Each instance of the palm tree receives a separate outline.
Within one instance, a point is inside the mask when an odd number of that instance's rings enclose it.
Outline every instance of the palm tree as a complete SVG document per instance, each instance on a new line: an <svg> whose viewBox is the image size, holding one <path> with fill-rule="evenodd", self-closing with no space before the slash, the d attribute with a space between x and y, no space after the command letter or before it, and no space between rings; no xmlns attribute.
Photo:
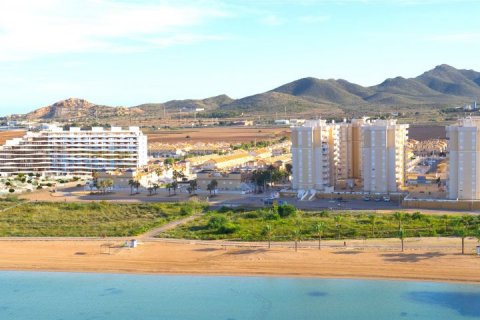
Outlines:
<svg viewBox="0 0 480 320"><path fill-rule="evenodd" d="M197 180L192 180L189 182L189 186L187 188L187 192L188 190L189 194L192 194L193 193L198 189Z"/></svg>
<svg viewBox="0 0 480 320"><path fill-rule="evenodd" d="M178 188L178 182L174 180L171 184L171 186L174 192L174 195L176 195L176 191Z"/></svg>
<svg viewBox="0 0 480 320"><path fill-rule="evenodd" d="M403 213L399 212L395 212L393 215L393 216L398 222L398 230L400 231L402 227L402 222L404 215Z"/></svg>
<svg viewBox="0 0 480 320"><path fill-rule="evenodd" d="M448 228L449 216L445 214L445 215L442 216L442 219L444 223L444 226L445 234L448 232Z"/></svg>
<svg viewBox="0 0 480 320"><path fill-rule="evenodd" d="M141 185L139 181L135 181L134 184L135 190L136 188L136 192L138 195L139 191L139 188Z"/></svg>
<svg viewBox="0 0 480 320"><path fill-rule="evenodd" d="M93 172L92 170L92 176L93 182L95 187L97 187L98 182L99 174L95 169Z"/></svg>
<svg viewBox="0 0 480 320"><path fill-rule="evenodd" d="M114 183L114 181L113 180L109 178L110 179L106 179L102 181L103 183L103 192L106 193L107 189L113 187Z"/></svg>
<svg viewBox="0 0 480 320"><path fill-rule="evenodd" d="M298 248L298 243L300 236L300 231L297 229L296 228L293 232L294 239L295 243L295 252L297 252Z"/></svg>
<svg viewBox="0 0 480 320"><path fill-rule="evenodd" d="M376 216L374 215L369 215L369 220L371 225L372 237L373 239L375 236L375 232Z"/></svg>
<svg viewBox="0 0 480 320"><path fill-rule="evenodd" d="M130 195L133 195L133 190L135 186L135 181L132 179L131 178L128 182L128 184L130 187L131 191Z"/></svg>
<svg viewBox="0 0 480 320"><path fill-rule="evenodd" d="M171 195L172 183L167 183L165 186L166 189L168 190L169 196Z"/></svg>
<svg viewBox="0 0 480 320"><path fill-rule="evenodd" d="M406 233L404 229L402 228L400 228L398 232L398 236L401 241L401 251L404 252L404 239L406 235Z"/></svg>
<svg viewBox="0 0 480 320"><path fill-rule="evenodd" d="M218 181L214 179L207 185L207 189L211 195L213 190L215 193L215 189L216 190L218 185Z"/></svg>
<svg viewBox="0 0 480 320"><path fill-rule="evenodd" d="M157 194L157 190L159 189L159 185L155 183L154 185L153 183L153 189L155 194Z"/></svg>
<svg viewBox="0 0 480 320"><path fill-rule="evenodd" d="M317 235L318 239L318 249L321 250L321 240L325 227L325 223L322 221L318 221L314 226L314 230Z"/></svg>
<svg viewBox="0 0 480 320"><path fill-rule="evenodd" d="M462 256L464 253L464 242L466 235L467 237L466 231L464 227L461 227L457 229L455 233L457 236L461 238L462 242Z"/></svg>
<svg viewBox="0 0 480 320"><path fill-rule="evenodd" d="M342 217L338 215L334 216L334 218L335 226L337 230L337 239L340 239L340 229L341 225L340 222L342 221Z"/></svg>
<svg viewBox="0 0 480 320"><path fill-rule="evenodd" d="M271 238L273 231L272 226L269 224L266 224L262 230L262 235L266 237L267 237L268 242L268 246L269 250L271 247Z"/></svg>

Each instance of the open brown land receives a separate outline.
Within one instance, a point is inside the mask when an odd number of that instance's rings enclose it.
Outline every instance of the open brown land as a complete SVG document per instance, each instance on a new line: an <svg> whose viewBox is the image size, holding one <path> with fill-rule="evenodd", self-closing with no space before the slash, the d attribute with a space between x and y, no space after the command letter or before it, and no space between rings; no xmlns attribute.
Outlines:
<svg viewBox="0 0 480 320"><path fill-rule="evenodd" d="M277 276L372 278L467 282L480 283L480 258L472 254L474 241L468 242L468 255L460 255L457 249L438 247L427 247L423 249L409 249L403 253L393 247L393 240L385 240L386 248L327 247L321 250L300 248L297 252L287 247L276 247L269 250L264 243L261 247L249 246L222 246L215 242L196 244L183 241L172 243L161 241L147 241L132 249L119 247L123 239L87 240L50 240L46 239L26 240L4 239L0 243L1 270L33 270L97 272L178 274ZM117 245L108 250L106 244Z"/></svg>
<svg viewBox="0 0 480 320"><path fill-rule="evenodd" d="M277 139L286 136L290 136L290 129L282 127L271 127L267 128L251 127L211 127L207 128L199 128L172 130L165 130L153 132L154 133L146 132L149 143L170 143L189 142L193 143L198 142L225 142L229 143L244 142L257 141Z"/></svg>
<svg viewBox="0 0 480 320"><path fill-rule="evenodd" d="M199 128L172 130L166 130L156 131L152 133L146 131L149 143L162 143L207 142L218 142L237 143L254 141L256 139L257 141L277 139L285 136L290 137L291 132L290 128L280 127L210 127L208 128ZM445 138L446 132L444 126L430 125L415 125L410 127L409 132L410 138L418 140L425 140L437 138Z"/></svg>
<svg viewBox="0 0 480 320"><path fill-rule="evenodd" d="M210 127L206 128L200 128L169 130L163 130L152 132L145 132L148 136L149 143L153 143L206 142L218 142L237 143L254 141L256 139L257 141L277 139L285 136L290 137L290 128L280 127ZM444 126L428 125L415 125L410 127L409 132L410 139L423 140L438 138L445 138L446 132ZM6 140L18 137L22 137L26 131L15 131L0 131L0 145L4 144Z"/></svg>
<svg viewBox="0 0 480 320"><path fill-rule="evenodd" d="M15 138L23 137L25 135L25 131L17 130L13 131L0 131L0 145L3 145L6 141L7 140Z"/></svg>

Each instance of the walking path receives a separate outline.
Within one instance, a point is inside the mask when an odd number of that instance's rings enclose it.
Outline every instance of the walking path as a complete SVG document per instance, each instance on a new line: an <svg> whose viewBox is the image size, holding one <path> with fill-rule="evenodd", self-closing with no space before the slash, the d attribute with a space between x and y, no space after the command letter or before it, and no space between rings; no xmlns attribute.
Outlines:
<svg viewBox="0 0 480 320"><path fill-rule="evenodd" d="M153 229L137 237L140 240L147 240L154 239L157 235L169 230L173 229L181 225L186 224L194 220L204 214L202 213L198 213L200 214L195 214L185 218L177 220L172 221L166 224L159 227Z"/></svg>
<svg viewBox="0 0 480 320"><path fill-rule="evenodd" d="M8 210L12 209L21 205L23 205L32 201L23 201L25 202L20 202L12 206L4 208L5 209L0 210L0 213L2 213Z"/></svg>

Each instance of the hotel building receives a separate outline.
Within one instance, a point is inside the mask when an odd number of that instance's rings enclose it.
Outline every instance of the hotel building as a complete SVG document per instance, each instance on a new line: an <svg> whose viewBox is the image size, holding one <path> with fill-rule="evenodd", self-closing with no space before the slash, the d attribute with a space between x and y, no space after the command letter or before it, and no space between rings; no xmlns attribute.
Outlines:
<svg viewBox="0 0 480 320"><path fill-rule="evenodd" d="M304 191L316 190L317 191L325 191L333 186L336 178L335 175L338 158L338 126L333 123L328 123L324 120L312 120L306 121L303 126L292 127L292 133L291 137L292 141L292 185L295 190Z"/></svg>
<svg viewBox="0 0 480 320"><path fill-rule="evenodd" d="M449 156L448 183L447 187L448 189L447 197L450 199L467 200L480 200L480 136L479 132L480 124L480 117L468 117L470 118L461 119L454 125L447 126L447 133Z"/></svg>
<svg viewBox="0 0 480 320"><path fill-rule="evenodd" d="M100 127L94 127L90 130L82 130L76 127L65 130L56 126L51 126L47 129L37 132L27 132L23 138L18 138L7 141L5 145L0 147L0 175L8 175L22 173L38 173L48 175L89 175L94 171L124 169L136 169L148 163L147 152L147 139L137 126L126 129L115 127L107 130Z"/></svg>
<svg viewBox="0 0 480 320"><path fill-rule="evenodd" d="M405 184L406 174L405 148L408 136L408 124L397 124L395 120L373 120L375 121L365 123L362 127L362 167L363 189L365 192L378 193L386 193L399 191L399 188Z"/></svg>

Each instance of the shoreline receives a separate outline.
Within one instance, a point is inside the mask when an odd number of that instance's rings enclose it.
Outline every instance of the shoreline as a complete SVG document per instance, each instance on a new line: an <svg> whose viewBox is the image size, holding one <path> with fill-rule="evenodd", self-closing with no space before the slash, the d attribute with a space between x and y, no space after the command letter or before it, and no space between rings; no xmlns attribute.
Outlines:
<svg viewBox="0 0 480 320"><path fill-rule="evenodd" d="M290 248L240 247L223 247L218 244L192 244L163 242L159 241L144 242L134 249L115 247L110 254L104 252L106 242L114 242L118 245L121 240L93 240L71 241L67 240L49 241L36 240L26 241L12 239L0 242L0 271L28 271L152 275L218 276L301 278L356 279L374 280L435 282L480 284L480 258L471 254L461 255L456 250L448 249L442 250L408 249L403 253L398 250L367 248L361 250L349 248L338 248L326 247L321 250L300 248L297 252Z"/></svg>
<svg viewBox="0 0 480 320"><path fill-rule="evenodd" d="M85 274L125 275L146 276L173 276L198 277L216 277L233 278L237 277L242 278L261 278L294 279L319 279L342 280L352 280L404 282L440 283L460 284L469 285L480 285L480 280L476 281L466 280L428 278L422 277L414 278L390 277L360 276L345 276L343 277L335 275L306 275L284 274L252 273L245 274L229 273L168 273L148 272L126 271L107 271L103 270L95 271L67 270L57 269L4 269L0 267L0 272L21 272L44 273L62 273Z"/></svg>

